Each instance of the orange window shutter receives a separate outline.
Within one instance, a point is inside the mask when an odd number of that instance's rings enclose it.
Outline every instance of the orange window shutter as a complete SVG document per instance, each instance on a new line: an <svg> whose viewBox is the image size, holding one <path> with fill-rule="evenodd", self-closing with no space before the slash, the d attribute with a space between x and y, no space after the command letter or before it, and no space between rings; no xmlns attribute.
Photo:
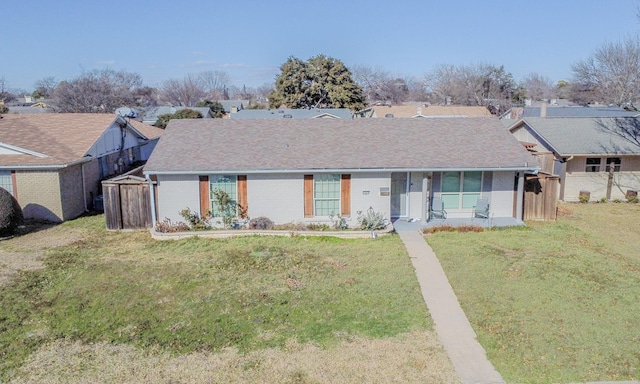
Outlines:
<svg viewBox="0 0 640 384"><path fill-rule="evenodd" d="M209 183L209 176L199 176L199 186L200 208L200 216L203 217L208 216L208 212L210 211L210 206Z"/></svg>
<svg viewBox="0 0 640 384"><path fill-rule="evenodd" d="M350 200L351 194L351 174L341 174L341 216L351 216L351 204Z"/></svg>
<svg viewBox="0 0 640 384"><path fill-rule="evenodd" d="M240 218L244 218L248 217L248 207L247 184L247 175L238 175L237 178L238 198L239 212Z"/></svg>
<svg viewBox="0 0 640 384"><path fill-rule="evenodd" d="M313 211L313 175L304 175L304 216L305 218L314 216Z"/></svg>

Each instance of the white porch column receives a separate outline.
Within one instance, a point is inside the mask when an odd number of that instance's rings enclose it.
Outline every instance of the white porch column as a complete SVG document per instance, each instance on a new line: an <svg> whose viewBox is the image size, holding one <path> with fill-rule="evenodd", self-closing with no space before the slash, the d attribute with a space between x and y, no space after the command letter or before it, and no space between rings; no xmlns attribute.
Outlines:
<svg viewBox="0 0 640 384"><path fill-rule="evenodd" d="M422 201L421 214L421 223L426 224L428 219L429 211L429 182L430 176L428 172L423 172L422 183L422 196L421 203Z"/></svg>
<svg viewBox="0 0 640 384"><path fill-rule="evenodd" d="M523 207L524 189L524 172L522 171L518 173L517 195L516 206L516 219L518 220L522 220Z"/></svg>

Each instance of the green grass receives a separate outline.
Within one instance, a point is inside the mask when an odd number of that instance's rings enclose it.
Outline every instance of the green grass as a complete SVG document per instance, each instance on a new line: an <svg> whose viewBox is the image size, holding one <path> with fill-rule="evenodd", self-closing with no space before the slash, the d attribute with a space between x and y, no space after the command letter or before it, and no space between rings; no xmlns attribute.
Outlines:
<svg viewBox="0 0 640 384"><path fill-rule="evenodd" d="M155 348L175 354L204 351L219 351L233 346L242 352L272 347L281 348L290 340L330 347L351 336L382 338L433 328L410 262L398 236L385 236L378 239L345 240L327 237L244 237L218 240L195 238L178 241L153 241L147 232L108 232L104 229L104 216L77 219L54 229L56 234L83 229L83 239L68 245L47 249L44 269L21 273L8 284L0 288L0 377L11 377L28 356L38 348L56 340L134 345L143 348ZM0 243L0 249L14 245Z"/></svg>
<svg viewBox="0 0 640 384"><path fill-rule="evenodd" d="M569 204L560 206L562 213L555 223L530 222L527 229L494 230L481 233L437 233L426 238L437 254L464 309L491 361L506 380L515 383L557 383L640 379L640 234L637 229L640 225L640 207L636 204Z"/></svg>

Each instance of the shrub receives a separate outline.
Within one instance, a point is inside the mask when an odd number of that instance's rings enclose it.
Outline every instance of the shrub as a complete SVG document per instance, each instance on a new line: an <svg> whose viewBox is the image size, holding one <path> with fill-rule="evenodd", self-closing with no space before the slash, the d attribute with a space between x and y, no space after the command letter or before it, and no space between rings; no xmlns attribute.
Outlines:
<svg viewBox="0 0 640 384"><path fill-rule="evenodd" d="M169 218L165 218L164 220L156 223L155 230L162 233L168 233L188 231L190 228L186 223L182 222L178 222L174 223Z"/></svg>
<svg viewBox="0 0 640 384"><path fill-rule="evenodd" d="M249 229L272 230L275 226L273 222L273 221L266 217L262 216L260 217L254 218L250 220L248 225Z"/></svg>
<svg viewBox="0 0 640 384"><path fill-rule="evenodd" d="M615 203L621 203L622 201L621 199L617 198L612 201Z"/></svg>
<svg viewBox="0 0 640 384"><path fill-rule="evenodd" d="M14 235L18 227L23 221L23 212L17 200L5 189L0 187L0 237L4 237Z"/></svg>
<svg viewBox="0 0 640 384"><path fill-rule="evenodd" d="M630 203L638 203L640 201L638 197L636 196L632 197L627 198L627 201Z"/></svg>
<svg viewBox="0 0 640 384"><path fill-rule="evenodd" d="M580 194L578 198L579 202L582 203L588 203L590 199L590 196L585 194Z"/></svg>
<svg viewBox="0 0 640 384"><path fill-rule="evenodd" d="M348 229L348 225L346 219L347 218L342 217L340 214L336 215L331 214L329 217L332 223L332 225L333 229L338 230L344 230Z"/></svg>
<svg viewBox="0 0 640 384"><path fill-rule="evenodd" d="M421 231L424 234L432 234L438 232L459 232L463 233L468 232L483 232L485 229L479 226L469 225L452 226L450 225L440 225L442 226L437 226L426 228L422 228Z"/></svg>
<svg viewBox="0 0 640 384"><path fill-rule="evenodd" d="M603 197L598 201L601 203L607 203L608 201L609 200L605 197Z"/></svg>
<svg viewBox="0 0 640 384"><path fill-rule="evenodd" d="M195 212L190 210L189 208L185 208L179 212L179 213L187 222L191 230L206 230L211 228L205 217L201 217L200 215Z"/></svg>
<svg viewBox="0 0 640 384"><path fill-rule="evenodd" d="M371 206L365 213L358 211L358 216L357 220L362 230L378 230L383 229L387 226L388 222L384 217L383 213L376 213Z"/></svg>

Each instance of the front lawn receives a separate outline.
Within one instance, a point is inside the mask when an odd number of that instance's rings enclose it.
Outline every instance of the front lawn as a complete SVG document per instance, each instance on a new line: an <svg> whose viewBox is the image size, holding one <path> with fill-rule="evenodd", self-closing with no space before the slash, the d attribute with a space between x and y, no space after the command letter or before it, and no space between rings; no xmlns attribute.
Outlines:
<svg viewBox="0 0 640 384"><path fill-rule="evenodd" d="M270 382L325 383L399 380L403 382L457 382L448 358L432 332L432 325L409 258L399 238L394 235L371 239L346 240L328 237L243 237L219 240L195 238L178 241L152 241L148 232L106 232L103 215L79 219L54 228L56 236L67 233L76 234L64 245L55 244L27 251L44 253L43 269L22 272L0 287L0 380L61 382L97 380L103 382L142 381ZM26 237L0 243L0 251L25 252ZM46 236L46 231L28 236Z"/></svg>
<svg viewBox="0 0 640 384"><path fill-rule="evenodd" d="M557 222L529 222L529 228L496 230L479 233L437 233L426 238L440 260L464 310L477 333L491 361L508 383L558 383L640 379L640 216L640 204L609 203L605 204L562 204Z"/></svg>

